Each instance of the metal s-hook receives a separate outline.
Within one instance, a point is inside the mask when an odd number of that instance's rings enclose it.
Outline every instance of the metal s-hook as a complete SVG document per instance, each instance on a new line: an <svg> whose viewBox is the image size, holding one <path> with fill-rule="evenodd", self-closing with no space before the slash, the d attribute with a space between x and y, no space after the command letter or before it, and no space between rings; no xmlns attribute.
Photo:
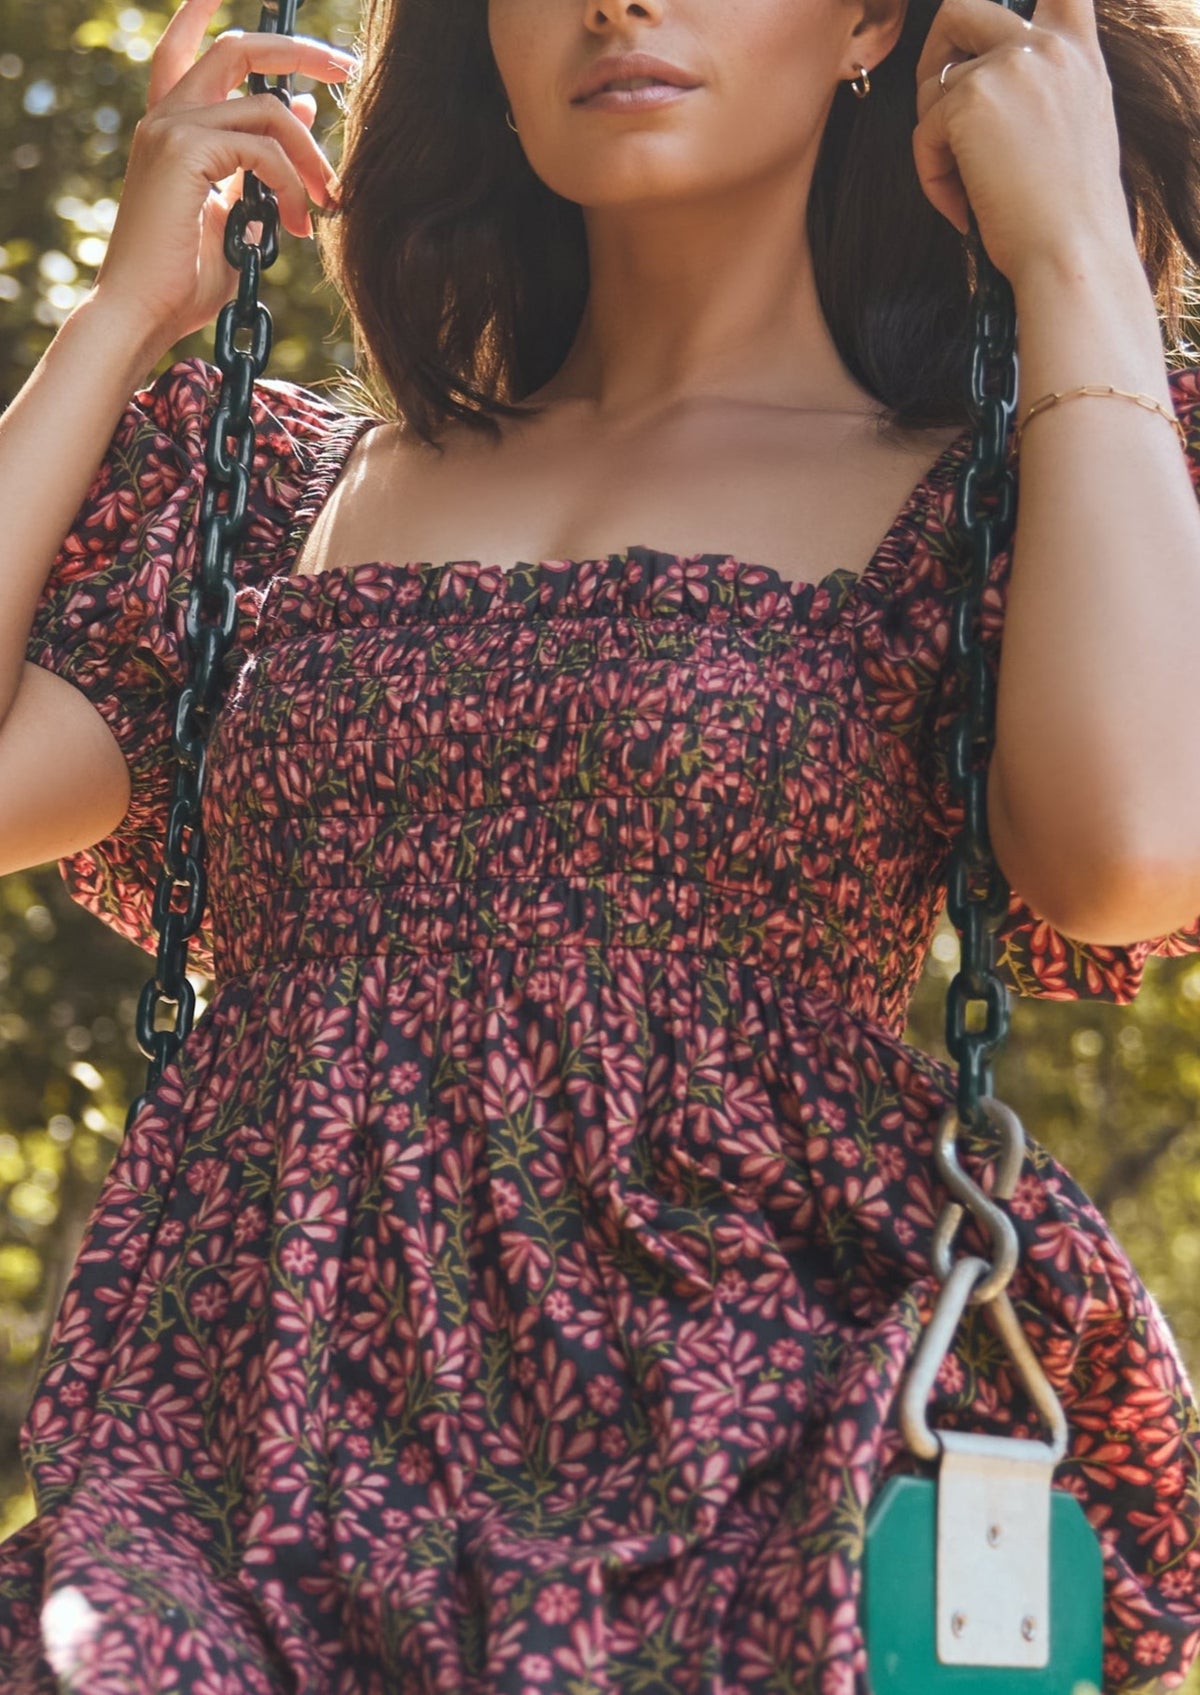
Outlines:
<svg viewBox="0 0 1200 1695"><path fill-rule="evenodd" d="M952 1266L951 1247L966 1209L987 1226L991 1239L991 1271L969 1294L970 1305L989 1302L1009 1284L1019 1258L1019 1245L1011 1218L994 1201L1012 1199L1026 1148L1026 1136L1019 1117L1010 1107L993 1096L981 1096L978 1103L1001 1138L999 1169L991 1198L964 1171L958 1161L957 1140L960 1124L957 1108L952 1107L944 1114L934 1142L933 1162L948 1189L959 1199L943 1208L934 1229L931 1256L934 1269L942 1284L950 1279Z"/></svg>
<svg viewBox="0 0 1200 1695"><path fill-rule="evenodd" d="M993 1096L981 1096L979 1104L1000 1137L999 1168L991 1197L960 1166L957 1148L959 1117L955 1106L944 1112L935 1138L933 1162L956 1201L946 1205L935 1226L931 1254L933 1269L942 1286L931 1319L921 1338L901 1396L900 1421L908 1448L921 1459L936 1460L943 1450L939 1439L927 1423L926 1408L936 1375L949 1350L967 1305L982 1305L990 1324L1004 1345L1048 1432L1054 1464L1066 1453L1067 1429L1064 1412L1028 1341L1006 1291L1019 1261L1019 1244L1012 1218L996 1201L1011 1199L1018 1181L1026 1147L1026 1135L1017 1113ZM966 1210L988 1227L993 1259L969 1256L953 1262L950 1247Z"/></svg>

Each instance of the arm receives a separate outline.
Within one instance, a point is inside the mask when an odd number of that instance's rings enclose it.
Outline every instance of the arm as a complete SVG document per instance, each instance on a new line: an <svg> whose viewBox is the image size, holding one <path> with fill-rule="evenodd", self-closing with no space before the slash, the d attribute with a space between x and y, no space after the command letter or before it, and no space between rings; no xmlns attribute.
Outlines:
<svg viewBox="0 0 1200 1695"><path fill-rule="evenodd" d="M995 750L989 781L989 813L996 856L1009 881L1057 928L1077 940L1122 944L1168 933L1196 921L1200 898L1200 509L1180 441L1164 419L1125 398L1084 396L1050 407L1033 421L1022 442L1018 509L998 682ZM1129 241L1031 266L1014 287L1019 332L1019 418L1040 395L1088 383L1109 383L1171 403L1158 317L1147 278L1131 236Z"/></svg>
<svg viewBox="0 0 1200 1695"><path fill-rule="evenodd" d="M12 708L23 673L25 644L39 597L55 555L98 469L124 406L158 356L159 348L145 345L131 325L94 297L89 297L72 313L0 422L0 510L6 514L0 573L0 725Z"/></svg>

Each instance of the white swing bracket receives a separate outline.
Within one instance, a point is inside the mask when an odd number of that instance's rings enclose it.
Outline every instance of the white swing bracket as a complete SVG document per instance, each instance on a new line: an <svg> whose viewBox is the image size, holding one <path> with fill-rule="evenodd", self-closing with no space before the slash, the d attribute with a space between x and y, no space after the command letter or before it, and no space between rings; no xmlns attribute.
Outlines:
<svg viewBox="0 0 1200 1695"><path fill-rule="evenodd" d="M1050 1658L1050 1494L1056 1455L1042 1442L942 1430L937 1433L942 1450L937 1485L936 1645L938 1660L949 1665L1044 1669Z"/></svg>

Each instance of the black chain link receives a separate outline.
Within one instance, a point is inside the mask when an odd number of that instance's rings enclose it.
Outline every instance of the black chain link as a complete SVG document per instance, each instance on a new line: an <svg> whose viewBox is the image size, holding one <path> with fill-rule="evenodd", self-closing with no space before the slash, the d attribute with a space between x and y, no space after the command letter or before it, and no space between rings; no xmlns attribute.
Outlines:
<svg viewBox="0 0 1200 1695"><path fill-rule="evenodd" d="M1009 1283L1015 1262L1016 1239L1011 1220L958 1170L955 1137L962 1130L977 1138L999 1133L1002 1162L994 1199L1011 1197L1026 1139L1017 1116L993 1097L992 1059L1009 1032L1009 992L995 969L995 937L1009 910L1010 889L993 855L987 820L987 781L995 729L995 689L979 625L993 562L1011 544L1017 508L1016 478L1008 462L1007 441L1017 403L1016 310L1010 283L987 256L973 212L969 213L968 254L974 280L972 351L966 398L974 428L970 454L960 470L956 490L956 529L964 547L965 579L952 611L950 653L959 708L949 747L949 776L964 818L948 864L947 909L960 937L960 964L946 995L946 1044L958 1067L955 1103L935 1139L934 1165L942 1179L989 1231L993 1257L984 1280L973 1290L972 1302L995 1299ZM951 1269L950 1250L965 1208L956 1200L945 1205L934 1230L933 1259L944 1290ZM1029 21L1037 0L996 0Z"/></svg>
<svg viewBox="0 0 1200 1695"><path fill-rule="evenodd" d="M153 923L160 936L155 973L143 986L137 1010L136 1033L140 1048L150 1061L145 1089L127 1109L126 1132L192 1028L196 996L187 976L188 942L200 927L207 899L202 812L208 738L226 685L225 664L237 624L234 561L245 519L255 447L251 407L254 383L266 367L272 343L272 316L258 297L262 273L273 264L279 252L279 211L274 193L247 170L241 198L229 213L224 238L225 259L240 272L237 294L217 316L214 362L223 377L208 437L198 550L186 614L189 672L177 703L173 731L176 766L163 861L153 906ZM266 0L258 30L292 35L301 0ZM291 75L270 81L252 72L248 81L252 94L271 93L291 107ZM163 1000L176 1003L174 1028L157 1029L158 1006ZM250 239L250 225L260 225L259 240ZM177 890L187 895L182 909L175 903Z"/></svg>
<svg viewBox="0 0 1200 1695"><path fill-rule="evenodd" d="M966 544L968 574L952 611L950 652L961 711L952 731L949 753L950 779L963 810L963 823L949 861L947 908L960 936L961 962L946 996L946 1043L958 1065L957 1108L961 1124L978 1134L986 1131L986 1117L979 1100L992 1094L991 1058L1009 1031L1008 991L994 968L995 936L1008 910L1010 889L993 856L987 822L987 776L994 735L995 691L978 625L993 560L1010 542L1016 515L1016 480L1006 458L1007 433L1017 404L1016 315L1011 286L986 255L972 216L971 231L976 280L968 403L975 428L970 455L960 470L957 486L957 527ZM971 1016L973 1005L985 1009L982 1021Z"/></svg>
<svg viewBox="0 0 1200 1695"><path fill-rule="evenodd" d="M972 210L969 216L968 250L974 276L972 355L967 388L968 407L974 430L970 455L961 468L957 483L956 529L966 545L967 577L952 614L950 651L960 707L949 750L950 781L963 809L963 824L949 861L947 909L960 937L960 965L946 996L946 1043L958 1066L956 1104L961 1126L983 1133L987 1117L979 1101L992 1093L991 1059L1009 1032L1008 990L994 970L996 933L1007 914L1010 890L993 856L987 822L987 773L994 739L995 693L979 629L981 609L993 561L1010 544L1016 517L1016 479L1007 462L1007 438L1017 401L1016 310L1010 283L988 257ZM994 0L1030 22L1037 0ZM982 1028L971 1029L971 1007L984 1005Z"/></svg>

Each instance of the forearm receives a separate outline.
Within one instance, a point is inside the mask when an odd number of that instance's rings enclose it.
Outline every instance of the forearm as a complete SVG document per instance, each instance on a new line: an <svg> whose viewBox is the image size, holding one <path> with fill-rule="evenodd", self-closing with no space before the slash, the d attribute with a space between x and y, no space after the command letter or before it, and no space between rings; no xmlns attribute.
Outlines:
<svg viewBox="0 0 1200 1695"><path fill-rule="evenodd" d="M159 351L141 344L137 330L95 297L88 298L68 319L0 422L0 509L4 514L4 534L0 557L0 723L10 709L20 683L26 643L38 600L56 554L95 475L125 404L155 363Z"/></svg>
<svg viewBox="0 0 1200 1695"><path fill-rule="evenodd" d="M1077 936L1116 943L1164 933L1196 918L1200 904L1200 511L1178 436L1163 418L1122 397L1084 397L1054 404L1034 419L1021 443L1019 500L1000 665L992 790L997 816L994 838L998 859L1024 895ZM1152 291L1130 239L1127 254L1120 246L1026 276L1014 290L1018 315L1019 417L1043 394L1101 382L1171 403Z"/></svg>

